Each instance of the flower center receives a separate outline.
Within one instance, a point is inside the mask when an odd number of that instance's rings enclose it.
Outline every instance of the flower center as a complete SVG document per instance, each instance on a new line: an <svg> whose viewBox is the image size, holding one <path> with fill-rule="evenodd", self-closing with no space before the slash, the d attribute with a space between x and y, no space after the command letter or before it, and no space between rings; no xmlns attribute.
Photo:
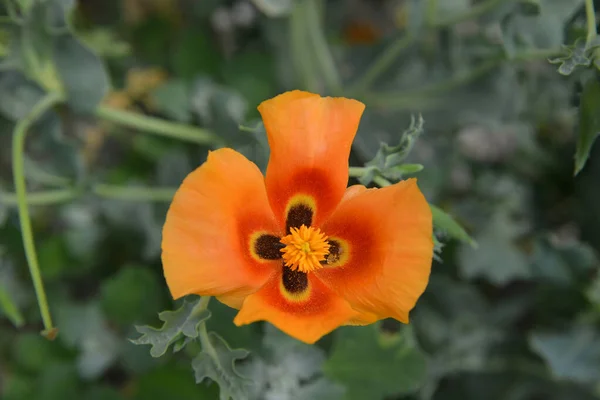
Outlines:
<svg viewBox="0 0 600 400"><path fill-rule="evenodd" d="M298 228L290 228L290 234L281 238L281 243L286 246L281 250L283 259L286 266L293 270L298 270L306 273L318 269L322 267L321 262L325 260L329 251L330 245L327 241L327 237L319 229L302 225Z"/></svg>

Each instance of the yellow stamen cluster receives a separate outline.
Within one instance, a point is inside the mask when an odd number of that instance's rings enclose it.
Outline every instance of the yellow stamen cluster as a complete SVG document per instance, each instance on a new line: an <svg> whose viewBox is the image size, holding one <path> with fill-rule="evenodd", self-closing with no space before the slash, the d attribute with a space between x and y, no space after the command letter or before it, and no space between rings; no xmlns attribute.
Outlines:
<svg viewBox="0 0 600 400"><path fill-rule="evenodd" d="M327 242L327 237L318 228L308 227L303 225L299 228L290 228L290 234L280 239L285 246L281 251L285 265L294 270L298 270L302 272L308 272L313 271L322 267L320 262L324 261L329 251L330 246Z"/></svg>

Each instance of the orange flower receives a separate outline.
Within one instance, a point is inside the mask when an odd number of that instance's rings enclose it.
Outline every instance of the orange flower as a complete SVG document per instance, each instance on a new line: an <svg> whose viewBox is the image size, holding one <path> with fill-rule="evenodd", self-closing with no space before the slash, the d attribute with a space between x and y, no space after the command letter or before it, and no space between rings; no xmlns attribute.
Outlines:
<svg viewBox="0 0 600 400"><path fill-rule="evenodd" d="M207 161L185 179L175 196L167 216L163 232L162 258L166 280L174 299L191 294L216 297L222 302L239 310L234 322L238 326L261 320L268 321L291 336L308 343L313 343L340 325L354 324L362 325L391 317L408 324L408 314L427 285L433 252L431 211L414 178L380 189L369 189L358 185L347 188L349 153L364 107L359 101L342 98L325 98L307 92L291 91L264 102L258 107L263 119L271 151L265 178L255 165L234 150L225 148L209 153Z"/></svg>

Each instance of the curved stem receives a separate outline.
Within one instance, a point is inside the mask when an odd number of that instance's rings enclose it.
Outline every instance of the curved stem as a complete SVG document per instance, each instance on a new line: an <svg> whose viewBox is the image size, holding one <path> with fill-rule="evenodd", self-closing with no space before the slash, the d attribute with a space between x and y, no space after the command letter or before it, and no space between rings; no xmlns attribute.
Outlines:
<svg viewBox="0 0 600 400"><path fill-rule="evenodd" d="M117 200L128 201L170 202L171 201L177 189L168 187L160 188L132 187L128 187L109 184L97 184L92 187L92 193L99 197ZM65 203L76 199L82 196L85 192L79 189L71 188L67 189L42 191L28 194L26 200L26 204L36 206L52 205ZM0 204L7 206L14 206L19 204L18 195L13 193L0 192Z"/></svg>
<svg viewBox="0 0 600 400"><path fill-rule="evenodd" d="M290 49L292 59L301 83L304 89L313 92L318 92L319 86L317 75L313 64L311 58L307 56L310 50L307 41L307 34L304 22L306 13L306 3L298 2L295 6L289 18Z"/></svg>
<svg viewBox="0 0 600 400"><path fill-rule="evenodd" d="M306 30L311 40L316 60L321 63L323 77L330 90L335 94L341 93L342 87L341 80L332 55L326 40L323 27L321 23L322 19L319 15L317 0L306 0L305 21Z"/></svg>
<svg viewBox="0 0 600 400"><path fill-rule="evenodd" d="M62 189L60 190L52 190L35 193L31 193L27 194L26 201L28 205L49 205L65 203L75 199L80 195L80 192L74 189ZM11 193L6 193L0 192L0 204L12 206L13 205L18 205L18 195Z"/></svg>
<svg viewBox="0 0 600 400"><path fill-rule="evenodd" d="M394 41L383 51L367 69L365 73L352 88L350 92L355 95L359 94L366 90L384 72L392 65L394 61L402 52L413 44L419 38L415 35L409 33L404 36ZM471 8L466 12L438 21L434 20L438 4L436 0L429 0L427 11L427 25L434 29L444 28L466 20L473 19L482 15L492 10L506 0L489 0L481 2Z"/></svg>
<svg viewBox="0 0 600 400"><path fill-rule="evenodd" d="M92 189L93 193L100 197L111 199L115 199L127 201L145 201L168 202L172 200L176 190L175 188L156 188L134 187L124 187L116 185L106 184L95 184Z"/></svg>
<svg viewBox="0 0 600 400"><path fill-rule="evenodd" d="M27 197L24 170L24 156L25 140L27 132L31 125L48 110L61 101L61 95L54 93L48 93L41 101L36 104L26 117L20 120L16 125L14 130L12 152L13 172L22 237L26 256L30 272L33 282L44 326L43 335L52 340L57 335L57 329L53 325L41 276L34 241L27 201Z"/></svg>
<svg viewBox="0 0 600 400"><path fill-rule="evenodd" d="M442 28L454 25L460 22L476 18L492 10L498 6L508 1L504 0L488 0L480 2L473 6L467 11L463 13L440 20L434 22L432 26L438 28Z"/></svg>
<svg viewBox="0 0 600 400"><path fill-rule="evenodd" d="M400 93L371 93L366 96L369 103L376 106L394 109L410 109L425 108L429 106L434 107L439 103L443 104L443 100L435 97L448 92L471 82L483 76L505 62L523 62L546 59L561 53L560 49L525 51L524 52L515 54L509 61L504 56L485 61L471 70L456 75L443 81L431 84L416 90L407 91Z"/></svg>
<svg viewBox="0 0 600 400"><path fill-rule="evenodd" d="M590 45L597 36L596 19L595 13L594 4L593 0L585 0L586 19L587 33L586 45Z"/></svg>
<svg viewBox="0 0 600 400"><path fill-rule="evenodd" d="M364 91L383 73L392 65L394 61L402 52L413 44L416 40L417 36L413 34L408 33L403 36L393 41L373 62L368 68L364 75L354 84L350 90L350 93L360 93Z"/></svg>
<svg viewBox="0 0 600 400"><path fill-rule="evenodd" d="M141 130L145 132L199 144L212 144L216 145L221 144L221 140L208 130L192 126L181 124L127 111L120 110L101 105L97 108L95 113L98 117L127 127Z"/></svg>

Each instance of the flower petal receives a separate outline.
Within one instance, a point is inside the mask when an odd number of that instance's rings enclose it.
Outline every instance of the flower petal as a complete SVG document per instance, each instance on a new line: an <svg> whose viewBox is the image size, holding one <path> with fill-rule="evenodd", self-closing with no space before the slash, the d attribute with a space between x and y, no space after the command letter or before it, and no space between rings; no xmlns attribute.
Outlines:
<svg viewBox="0 0 600 400"><path fill-rule="evenodd" d="M268 321L287 334L299 340L311 344L341 325L345 324L358 314L352 309L348 303L328 288L311 274L306 274L288 269L284 267L283 272L274 276L260 290L246 298L233 323L239 326L262 320Z"/></svg>
<svg viewBox="0 0 600 400"><path fill-rule="evenodd" d="M309 206L313 206L312 225L319 226L335 208L343 195L348 181L348 160L351 147L365 105L355 100L340 98L321 97L315 94L299 91L287 92L260 104L258 109L261 114L267 134L271 152L266 175L266 185L270 203L275 214L281 225L285 227L287 211L293 198L302 195L309 198Z"/></svg>
<svg viewBox="0 0 600 400"><path fill-rule="evenodd" d="M374 313L379 319L391 317L403 322L408 322L408 315L428 283L433 254L432 218L430 209L414 178L382 189L353 189L323 226L331 241L335 241L340 249L339 261L314 272L319 279L349 302L362 315L355 319L354 323L368 323Z"/></svg>
<svg viewBox="0 0 600 400"><path fill-rule="evenodd" d="M252 247L261 234L280 233L278 225L269 206L263 178L259 169L242 155L231 149L221 149L209 153L207 161L186 178L176 193L167 215L163 231L162 258L165 277L172 295L177 298L190 294L224 296L221 300L230 305L241 304L243 297L259 288L280 268L281 262L258 257Z"/></svg>

